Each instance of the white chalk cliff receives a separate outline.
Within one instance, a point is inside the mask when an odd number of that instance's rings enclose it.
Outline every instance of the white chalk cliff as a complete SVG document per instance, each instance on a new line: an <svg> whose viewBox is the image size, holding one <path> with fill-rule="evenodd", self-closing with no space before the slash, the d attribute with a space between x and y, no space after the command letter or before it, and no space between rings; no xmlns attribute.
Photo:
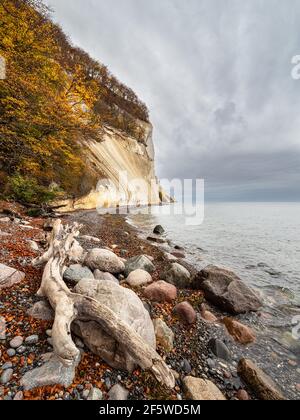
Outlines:
<svg viewBox="0 0 300 420"><path fill-rule="evenodd" d="M153 140L153 129L152 124L139 121L139 125L144 129L145 134L142 142L135 139L116 129L107 126L103 128L103 134L101 143L93 140L84 143L84 145L89 163L97 177L98 181L94 187L89 193L82 197L71 200L64 201L65 206L64 211L85 210L99 208L108 208L117 206L158 204L169 201L169 197L164 193L160 186L155 173L155 156Z"/></svg>

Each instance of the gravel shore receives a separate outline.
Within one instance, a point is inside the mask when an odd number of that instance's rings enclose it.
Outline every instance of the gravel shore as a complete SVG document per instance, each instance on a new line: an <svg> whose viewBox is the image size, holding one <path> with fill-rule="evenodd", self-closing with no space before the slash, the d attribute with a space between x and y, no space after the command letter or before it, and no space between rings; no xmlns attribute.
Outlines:
<svg viewBox="0 0 300 420"><path fill-rule="evenodd" d="M40 253L33 250L31 241L37 243L42 253L45 238L43 227L46 219L33 219L22 216L22 220L28 223L27 227L22 223L0 221L0 232L5 233L1 238L0 263L4 264L22 271L26 274L25 280L9 289L0 290L0 317L6 321L6 336L0 343L0 377L8 369L7 380L0 384L0 399L40 399L44 400L65 399L70 400L87 399L90 389L96 388L102 391L103 399L107 399L109 391L113 385L120 384L129 391L129 399L158 400L180 400L186 398L182 379L188 375L211 380L228 399L255 399L254 393L241 381L237 373L238 362L241 356L240 351L234 351L236 347L220 323L208 323L200 317L201 305L205 300L203 292L195 290L179 290L176 302L160 304L151 302L143 296L142 290L135 290L147 307L153 319L160 318L171 328L174 334L174 349L169 353L159 346L158 351L176 373L176 388L171 391L157 384L156 380L148 373L137 369L131 374L111 368L85 348L72 386L66 389L60 386L45 387L30 391L24 391L19 383L25 372L43 364L42 356L52 351L49 339L52 322L36 320L28 316L27 312L37 300L35 295L40 285L42 270L33 268L30 262ZM160 280L162 272L168 262L165 252L148 241L141 239L137 230L126 223L125 218L117 215L95 216L95 212L78 212L64 217L64 222L70 223L75 221L82 224L81 235L90 235L99 239L98 247L110 247L117 256L127 259L141 254L151 256L156 271L151 275L154 281ZM185 301L189 302L198 314L196 324L189 326L183 325L180 319L174 313L174 305ZM214 357L210 349L211 339L218 339L228 346L229 357L225 360ZM15 350L11 348L11 339L22 336L22 345ZM80 243L87 250L96 246L83 238ZM1 203L1 207L6 207L22 213L22 208ZM210 311L220 317L220 313L209 307Z"/></svg>

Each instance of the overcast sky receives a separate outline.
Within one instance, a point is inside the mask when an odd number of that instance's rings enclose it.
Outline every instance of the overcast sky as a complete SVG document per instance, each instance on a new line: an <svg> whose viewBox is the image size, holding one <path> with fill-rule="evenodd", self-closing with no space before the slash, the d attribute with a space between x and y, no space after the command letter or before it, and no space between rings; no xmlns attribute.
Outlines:
<svg viewBox="0 0 300 420"><path fill-rule="evenodd" d="M205 178L207 195L210 199L231 200L300 200L300 80L293 80L291 58L300 54L300 0L294 0L56 0L46 0L54 9L54 20L59 22L75 44L85 49L95 58L107 65L113 74L133 89L149 107L154 128L157 172L160 178Z"/></svg>

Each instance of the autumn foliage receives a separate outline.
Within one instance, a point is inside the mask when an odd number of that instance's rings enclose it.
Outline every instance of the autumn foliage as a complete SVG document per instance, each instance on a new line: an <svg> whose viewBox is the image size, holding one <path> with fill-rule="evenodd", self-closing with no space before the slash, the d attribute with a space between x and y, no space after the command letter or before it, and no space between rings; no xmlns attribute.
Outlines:
<svg viewBox="0 0 300 420"><path fill-rule="evenodd" d="M85 188L93 181L84 154L84 142L94 139L101 141L101 128L106 124L123 131L139 140L143 140L143 133L138 120L148 121L148 112L146 107L131 90L122 84L110 74L106 67L92 59L83 51L73 46L60 28L51 21L47 8L38 0L0 0L0 55L6 59L6 80L0 80L0 193L5 194L14 194L14 184L32 183L38 188L47 189L49 185L55 183L68 194L79 195L85 193Z"/></svg>

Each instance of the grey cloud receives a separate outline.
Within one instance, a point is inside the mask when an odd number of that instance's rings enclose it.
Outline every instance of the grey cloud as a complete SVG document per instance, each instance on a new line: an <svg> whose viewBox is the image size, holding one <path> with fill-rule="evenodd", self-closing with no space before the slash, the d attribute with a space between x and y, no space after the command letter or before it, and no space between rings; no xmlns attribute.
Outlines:
<svg viewBox="0 0 300 420"><path fill-rule="evenodd" d="M134 89L150 108L152 121L154 125L158 175L165 178L182 177L205 177L208 197L227 199L256 199L300 199L300 117L300 82L291 78L291 57L300 53L299 37L300 29L300 2L296 0L285 2L281 0L151 0L47 0L55 10L54 17L63 27L75 43L85 49L94 57L105 63L118 78Z"/></svg>

